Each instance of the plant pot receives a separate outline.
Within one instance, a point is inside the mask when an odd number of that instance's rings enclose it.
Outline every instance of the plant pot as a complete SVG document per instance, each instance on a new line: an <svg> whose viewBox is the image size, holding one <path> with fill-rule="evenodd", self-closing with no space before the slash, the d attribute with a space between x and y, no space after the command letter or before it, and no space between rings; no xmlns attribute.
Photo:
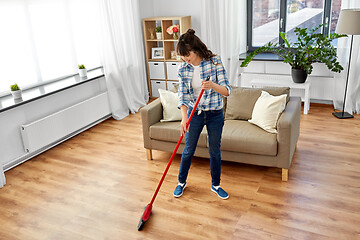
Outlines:
<svg viewBox="0 0 360 240"><path fill-rule="evenodd" d="M291 71L292 78L294 83L303 83L305 82L307 78L307 74L305 70L298 69L292 68L292 73Z"/></svg>
<svg viewBox="0 0 360 240"><path fill-rule="evenodd" d="M14 99L18 99L22 98L22 90L21 89L16 91L11 91L11 93Z"/></svg>
<svg viewBox="0 0 360 240"><path fill-rule="evenodd" d="M79 69L79 73L80 77L83 77L81 78L86 77L87 77L87 69Z"/></svg>
<svg viewBox="0 0 360 240"><path fill-rule="evenodd" d="M160 40L162 39L162 33L160 32L156 32L156 37L159 41Z"/></svg>

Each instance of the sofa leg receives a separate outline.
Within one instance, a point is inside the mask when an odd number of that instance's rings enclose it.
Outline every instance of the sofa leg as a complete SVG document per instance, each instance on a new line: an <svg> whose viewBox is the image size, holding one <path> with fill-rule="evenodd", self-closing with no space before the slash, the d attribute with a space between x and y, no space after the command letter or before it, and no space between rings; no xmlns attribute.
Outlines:
<svg viewBox="0 0 360 240"><path fill-rule="evenodd" d="M288 169L286 169L282 168L282 181L288 181Z"/></svg>
<svg viewBox="0 0 360 240"><path fill-rule="evenodd" d="M152 149L146 149L147 156L147 160L152 160L153 159L152 156Z"/></svg>

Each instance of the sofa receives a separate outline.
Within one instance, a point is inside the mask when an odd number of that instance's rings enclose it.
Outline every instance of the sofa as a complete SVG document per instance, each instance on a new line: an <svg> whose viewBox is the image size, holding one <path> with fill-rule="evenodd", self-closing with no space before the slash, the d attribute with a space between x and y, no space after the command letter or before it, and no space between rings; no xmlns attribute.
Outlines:
<svg viewBox="0 0 360 240"><path fill-rule="evenodd" d="M224 109L223 107L225 121L222 135L221 150L222 160L271 167L282 168L282 181L288 181L288 173L296 147L299 135L301 108L301 101L300 97L289 97L289 88L270 87L258 88L251 88L233 87L231 95L227 98L224 97ZM179 139L180 125L179 121L165 122L160 121L163 117L163 108L159 97L147 105L140 110L141 114L143 133L144 146L146 150L148 160L152 159L152 149L173 152ZM266 91L273 96L279 96L287 93L285 109L280 115L276 124L276 129L277 133L270 133L255 125L247 121L251 116L254 106L262 91ZM205 126L199 138L195 154L194 155L200 157L209 158L206 127ZM176 154L181 154L184 148L185 138L184 138Z"/></svg>

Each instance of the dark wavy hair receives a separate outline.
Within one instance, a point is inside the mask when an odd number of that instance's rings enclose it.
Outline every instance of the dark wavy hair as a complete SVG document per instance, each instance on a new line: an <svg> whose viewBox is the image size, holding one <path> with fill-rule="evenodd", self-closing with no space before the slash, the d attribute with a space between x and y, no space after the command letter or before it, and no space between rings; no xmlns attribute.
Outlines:
<svg viewBox="0 0 360 240"><path fill-rule="evenodd" d="M216 55L211 52L207 47L200 39L200 38L195 35L195 31L192 29L188 29L187 32L181 35L178 41L176 48L177 55L183 56L187 56L191 53L189 52L192 51L198 55L206 60L209 60Z"/></svg>

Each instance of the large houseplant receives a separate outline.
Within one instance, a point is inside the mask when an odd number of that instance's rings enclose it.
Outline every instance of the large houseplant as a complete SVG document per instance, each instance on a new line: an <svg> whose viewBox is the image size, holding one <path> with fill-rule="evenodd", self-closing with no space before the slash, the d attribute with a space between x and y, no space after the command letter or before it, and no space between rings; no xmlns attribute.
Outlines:
<svg viewBox="0 0 360 240"><path fill-rule="evenodd" d="M262 52L271 52L276 54L282 58L285 63L289 63L292 68L292 72L293 82L302 83L306 81L307 75L310 75L313 69L312 63L319 62L325 63L329 70L340 73L343 68L337 60L336 48L332 44L332 40L348 36L344 34L330 33L328 36L321 33L316 33L317 30L324 25L320 25L310 30L306 28L296 28L294 31L297 36L297 40L294 44L290 42L286 33L282 32L280 34L281 38L284 40L285 46L283 46L278 43L269 42L248 55L242 63L240 67L246 67L256 55Z"/></svg>

